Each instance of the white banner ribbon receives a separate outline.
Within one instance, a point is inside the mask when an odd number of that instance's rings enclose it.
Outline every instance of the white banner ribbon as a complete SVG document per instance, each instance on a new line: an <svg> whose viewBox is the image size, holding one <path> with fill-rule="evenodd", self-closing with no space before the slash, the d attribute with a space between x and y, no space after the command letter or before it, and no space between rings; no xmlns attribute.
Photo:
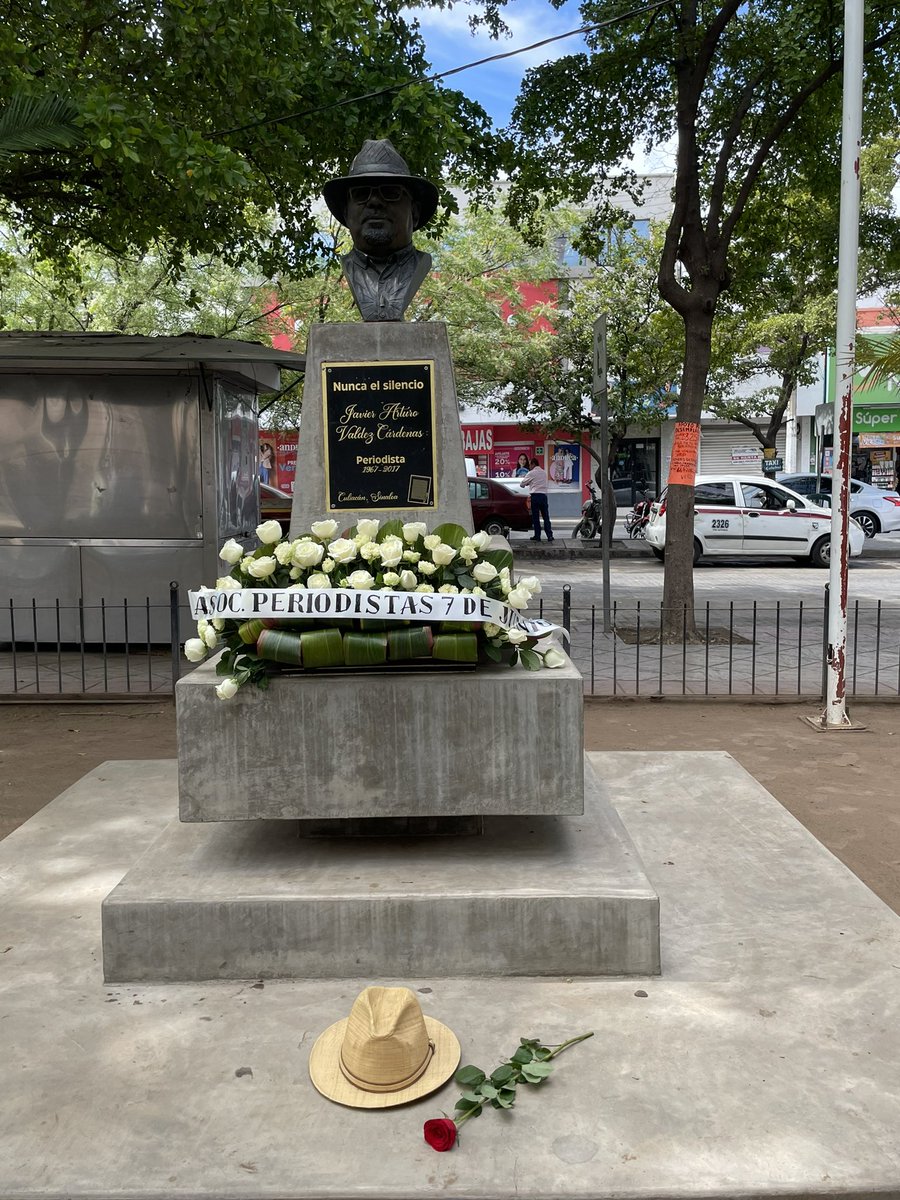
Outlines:
<svg viewBox="0 0 900 1200"><path fill-rule="evenodd" d="M430 623L436 621L488 622L507 630L521 630L531 637L541 638L560 631L560 627L544 620L527 618L510 606L496 599L469 595L378 590L328 589L276 589L209 590L189 593L191 613L195 620L214 618L245 620L256 618L300 621L363 618Z"/></svg>

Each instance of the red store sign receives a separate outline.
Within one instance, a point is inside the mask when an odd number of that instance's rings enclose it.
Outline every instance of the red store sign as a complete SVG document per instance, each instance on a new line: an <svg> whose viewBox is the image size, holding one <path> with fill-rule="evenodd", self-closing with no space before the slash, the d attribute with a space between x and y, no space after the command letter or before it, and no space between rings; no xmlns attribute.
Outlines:
<svg viewBox="0 0 900 1200"><path fill-rule="evenodd" d="M490 453L493 449L493 426L462 426L464 455L472 455Z"/></svg>

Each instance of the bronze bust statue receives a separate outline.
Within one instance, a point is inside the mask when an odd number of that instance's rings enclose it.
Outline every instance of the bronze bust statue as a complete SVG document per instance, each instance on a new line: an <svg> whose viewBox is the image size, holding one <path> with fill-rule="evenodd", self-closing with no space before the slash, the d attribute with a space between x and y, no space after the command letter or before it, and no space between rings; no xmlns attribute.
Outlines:
<svg viewBox="0 0 900 1200"><path fill-rule="evenodd" d="M332 214L349 229L354 249L342 258L343 271L364 321L399 321L431 267L431 255L416 250L412 243L412 233L432 219L438 203L438 189L425 179L411 175L406 164L389 140L367 140L351 164L348 176L330 181L323 187L323 196Z"/></svg>

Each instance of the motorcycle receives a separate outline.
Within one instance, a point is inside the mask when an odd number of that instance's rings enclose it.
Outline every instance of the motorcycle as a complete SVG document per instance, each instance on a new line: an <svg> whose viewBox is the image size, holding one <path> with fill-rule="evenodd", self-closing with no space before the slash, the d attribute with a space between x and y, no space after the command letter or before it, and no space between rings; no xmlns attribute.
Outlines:
<svg viewBox="0 0 900 1200"><path fill-rule="evenodd" d="M649 492L645 492L642 499L637 501L632 510L625 518L625 532L632 539L644 538L646 534L646 528L649 523L653 499Z"/></svg>
<svg viewBox="0 0 900 1200"><path fill-rule="evenodd" d="M585 540L594 538L600 530L602 522L602 503L593 484L589 480L587 487L590 493L590 498L583 503L581 519L574 527L572 537L580 537Z"/></svg>

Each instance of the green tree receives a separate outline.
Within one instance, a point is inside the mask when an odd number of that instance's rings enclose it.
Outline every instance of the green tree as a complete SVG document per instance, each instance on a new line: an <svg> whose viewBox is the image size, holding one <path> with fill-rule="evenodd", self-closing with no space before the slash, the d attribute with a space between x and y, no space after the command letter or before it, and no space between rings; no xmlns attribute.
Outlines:
<svg viewBox="0 0 900 1200"><path fill-rule="evenodd" d="M765 5L736 0L677 0L642 15L629 16L628 0L584 0L580 7L584 23L610 22L586 37L588 49L529 71L513 115L521 155L512 181L511 212L516 220L527 220L536 191L586 200L598 185L611 182L635 145L654 147L676 139L676 165L673 208L659 265L659 289L683 323L684 353L678 404L679 421L699 422L711 363L713 326L721 294L733 283L732 241L746 225L749 204L758 186L785 187L799 171L817 197L837 191L842 53L841 6L816 0L777 0ZM900 95L900 13L894 3L875 1L866 14L866 119L868 136L895 129ZM667 512L667 558L664 596L669 633L679 634L685 608L693 621L693 497L690 485L671 486ZM496 16L504 0L491 0L487 14Z"/></svg>
<svg viewBox="0 0 900 1200"><path fill-rule="evenodd" d="M444 171L467 182L494 178L498 145L483 111L459 93L422 82L387 92L392 84L408 84L428 71L421 38L400 0L315 0L307 5L283 0L133 0L128 5L102 0L18 0L0 9L0 109L14 98L59 96L76 110L82 144L17 153L0 159L0 218L17 226L43 258L64 261L72 245L92 244L116 255L135 255L163 240L174 253L215 254L229 262L256 261L265 273L305 271L316 264L314 200L323 181L345 166L366 137L390 136L415 170L439 179Z"/></svg>

